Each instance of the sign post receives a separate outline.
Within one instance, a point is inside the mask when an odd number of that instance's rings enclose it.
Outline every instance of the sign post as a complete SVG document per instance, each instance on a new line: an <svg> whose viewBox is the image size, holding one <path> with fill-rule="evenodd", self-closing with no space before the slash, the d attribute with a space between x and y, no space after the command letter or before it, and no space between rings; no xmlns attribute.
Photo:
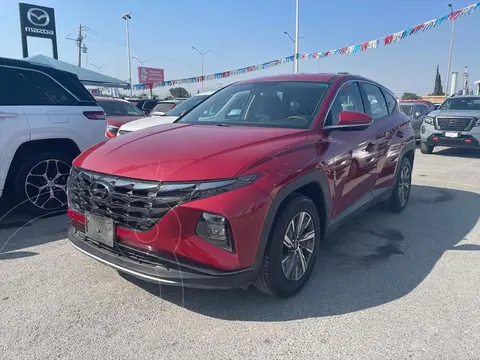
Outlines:
<svg viewBox="0 0 480 360"><path fill-rule="evenodd" d="M46 7L23 3L19 3L19 9L21 32L22 50L24 58L28 57L28 46L27 37L33 37L46 38L52 41L53 58L58 60L58 53L56 33L54 10L55 9Z"/></svg>

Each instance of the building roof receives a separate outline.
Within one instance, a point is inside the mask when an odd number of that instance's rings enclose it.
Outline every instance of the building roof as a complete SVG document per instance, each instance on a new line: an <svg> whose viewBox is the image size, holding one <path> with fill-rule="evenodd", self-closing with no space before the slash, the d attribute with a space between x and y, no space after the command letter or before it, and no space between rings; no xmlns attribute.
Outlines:
<svg viewBox="0 0 480 360"><path fill-rule="evenodd" d="M34 55L23 59L23 60L33 64L37 64L49 66L59 70L65 71L76 74L81 82L85 85L113 87L126 88L128 87L128 83L106 75L62 61L51 58L44 55Z"/></svg>

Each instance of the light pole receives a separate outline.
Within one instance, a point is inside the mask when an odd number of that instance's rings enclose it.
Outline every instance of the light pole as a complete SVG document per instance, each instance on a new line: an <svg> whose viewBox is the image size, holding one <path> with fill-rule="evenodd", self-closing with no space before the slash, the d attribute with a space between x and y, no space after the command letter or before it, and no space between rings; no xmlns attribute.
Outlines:
<svg viewBox="0 0 480 360"><path fill-rule="evenodd" d="M450 76L451 69L451 65L453 50L454 41L455 25L455 19L452 18L452 29L449 54L448 66L447 75L446 92L444 93L448 94L449 90ZM453 8L452 4L447 4L450 8L451 12L452 15L453 13Z"/></svg>
<svg viewBox="0 0 480 360"><path fill-rule="evenodd" d="M143 64L151 60L152 59L148 59L143 61L138 58L134 56L132 56L132 58L138 61L141 65L143 68Z"/></svg>
<svg viewBox="0 0 480 360"><path fill-rule="evenodd" d="M129 12L125 14L121 17L126 21L126 42L127 46L128 66L129 81L130 91L130 99L133 95L132 83L131 68L131 58L130 51L129 30L129 21L131 18L131 12Z"/></svg>
<svg viewBox="0 0 480 360"><path fill-rule="evenodd" d="M204 76L204 55L212 51L213 50L209 50L202 52L195 47L192 46L192 49L199 53L201 57L202 67L202 75L201 73L202 78L202 82L201 83L202 87L202 91L203 93Z"/></svg>
<svg viewBox="0 0 480 360"><path fill-rule="evenodd" d="M299 50L298 46L299 40L299 0L296 0L296 26L295 41L294 46L295 44L294 66L294 70L295 74L298 74L298 54Z"/></svg>
<svg viewBox="0 0 480 360"><path fill-rule="evenodd" d="M295 52L297 51L296 48L296 42L294 38L286 31L284 31L284 35L285 33L290 39L293 42L294 46L294 58L295 56ZM299 37L299 39L303 39L305 37ZM294 67L294 72L295 70L295 65Z"/></svg>

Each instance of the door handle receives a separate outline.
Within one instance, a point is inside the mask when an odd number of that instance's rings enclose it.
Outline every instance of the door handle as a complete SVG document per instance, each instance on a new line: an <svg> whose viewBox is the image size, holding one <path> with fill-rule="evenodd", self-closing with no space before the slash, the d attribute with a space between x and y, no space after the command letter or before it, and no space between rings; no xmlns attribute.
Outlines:
<svg viewBox="0 0 480 360"><path fill-rule="evenodd" d="M0 112L0 118L15 118L19 115L16 113L10 113Z"/></svg>

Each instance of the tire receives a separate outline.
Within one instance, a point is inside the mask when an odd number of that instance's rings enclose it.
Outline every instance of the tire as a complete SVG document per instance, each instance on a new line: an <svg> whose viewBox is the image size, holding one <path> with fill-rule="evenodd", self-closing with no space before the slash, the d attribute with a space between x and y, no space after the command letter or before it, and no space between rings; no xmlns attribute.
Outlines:
<svg viewBox="0 0 480 360"><path fill-rule="evenodd" d="M434 147L435 146L424 144L426 143L421 142L420 145L420 150L422 154L432 154Z"/></svg>
<svg viewBox="0 0 480 360"><path fill-rule="evenodd" d="M406 207L408 203L409 198L411 189L412 171L412 166L410 160L406 157L404 157L399 165L399 169L396 178L395 184L391 195L389 199L386 203L388 210L395 213L399 213L403 211Z"/></svg>
<svg viewBox="0 0 480 360"><path fill-rule="evenodd" d="M53 152L31 155L26 158L20 160L21 165L19 165L14 188L16 203L20 204L24 210L34 215L41 216L58 214L66 210L67 205L66 188L66 183L73 158L65 155Z"/></svg>
<svg viewBox="0 0 480 360"><path fill-rule="evenodd" d="M315 264L321 235L321 227L320 218L316 206L310 198L294 192L283 203L272 226L264 257L264 261L258 277L254 283L255 288L269 295L283 298L292 296L302 289L310 276ZM304 230L301 237L306 238L306 234L314 232L310 240L298 241L292 232L291 222L300 220L301 214L304 214ZM300 261L298 267L287 266L296 263L291 260L301 261L302 255L305 260L306 266L302 267ZM284 238L286 234L291 240L291 246L287 247ZM284 259L286 266L281 266Z"/></svg>

